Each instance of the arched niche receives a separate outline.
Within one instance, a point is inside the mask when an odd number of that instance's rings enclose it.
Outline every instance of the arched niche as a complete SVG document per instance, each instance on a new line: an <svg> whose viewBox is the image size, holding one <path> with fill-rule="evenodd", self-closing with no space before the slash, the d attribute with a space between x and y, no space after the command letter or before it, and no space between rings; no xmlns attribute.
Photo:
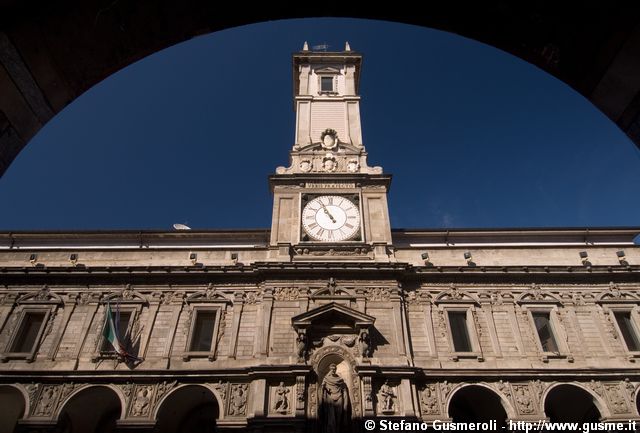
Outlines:
<svg viewBox="0 0 640 433"><path fill-rule="evenodd" d="M447 410L449 417L455 422L485 422L496 421L498 431L506 429L509 413L513 412L509 404L502 399L499 394L485 386L479 385L463 386L454 391L448 402Z"/></svg>
<svg viewBox="0 0 640 433"><path fill-rule="evenodd" d="M116 432L116 423L121 418L122 412L121 396L109 386L93 385L84 388L73 394L63 404L58 416L58 431L62 433L84 433L88 432L103 433L109 433Z"/></svg>
<svg viewBox="0 0 640 433"><path fill-rule="evenodd" d="M8 385L4 386L0 386L0 433L13 433L17 423L17 421L25 416L26 401L25 397L19 389L13 386Z"/></svg>
<svg viewBox="0 0 640 433"><path fill-rule="evenodd" d="M184 385L174 390L161 401L157 409L156 416L157 423L154 433L212 433L216 431L216 420L219 419L220 409L217 398L209 388L199 385Z"/></svg>
<svg viewBox="0 0 640 433"><path fill-rule="evenodd" d="M605 405L592 393L581 387L574 384L560 384L551 387L546 393L544 397L544 412L551 422L598 422L605 414ZM571 401L571 405L566 403Z"/></svg>
<svg viewBox="0 0 640 433"><path fill-rule="evenodd" d="M349 402L349 406L347 412L347 417L352 427L354 421L362 416L360 381L355 369L355 361L348 351L341 347L335 346L328 346L320 349L313 353L309 361L313 368L315 374L315 378L309 388L309 417L317 419L322 424L323 420L322 416L326 407L323 407L323 382L328 374L330 374L331 365L336 365L336 374L343 379L347 387Z"/></svg>

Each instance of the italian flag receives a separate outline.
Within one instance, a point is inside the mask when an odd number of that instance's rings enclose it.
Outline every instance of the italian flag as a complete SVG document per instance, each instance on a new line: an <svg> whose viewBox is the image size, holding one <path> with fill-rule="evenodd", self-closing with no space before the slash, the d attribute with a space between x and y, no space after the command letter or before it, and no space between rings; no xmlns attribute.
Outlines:
<svg viewBox="0 0 640 433"><path fill-rule="evenodd" d="M108 340L113 347L116 352L120 355L126 355L126 350L122 346L118 338L117 332L116 328L114 324L112 311L109 304L107 304L106 311L105 316L106 314L105 322L103 330L103 337Z"/></svg>

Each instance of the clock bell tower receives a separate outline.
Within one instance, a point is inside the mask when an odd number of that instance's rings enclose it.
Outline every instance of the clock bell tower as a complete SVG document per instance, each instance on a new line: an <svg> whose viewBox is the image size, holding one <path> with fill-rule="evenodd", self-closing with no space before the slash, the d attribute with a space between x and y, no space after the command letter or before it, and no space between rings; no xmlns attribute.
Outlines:
<svg viewBox="0 0 640 433"><path fill-rule="evenodd" d="M270 244L278 260L362 260L391 261L391 235L387 199L391 176L383 174L382 167L368 167L367 154L362 138L360 111L359 80L363 56L352 51L347 42L343 52L310 51L305 41L303 50L293 55L293 71L294 109L296 113L295 139L290 154L290 167L277 167L276 173L269 178L274 201Z"/></svg>

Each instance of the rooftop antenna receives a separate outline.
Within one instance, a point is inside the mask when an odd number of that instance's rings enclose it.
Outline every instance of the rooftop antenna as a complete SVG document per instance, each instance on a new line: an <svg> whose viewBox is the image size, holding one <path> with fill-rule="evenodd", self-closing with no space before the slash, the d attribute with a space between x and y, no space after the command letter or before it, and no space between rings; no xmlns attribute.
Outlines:
<svg viewBox="0 0 640 433"><path fill-rule="evenodd" d="M312 49L314 51L322 51L326 52L328 50L329 46L326 42L325 43L313 46Z"/></svg>
<svg viewBox="0 0 640 433"><path fill-rule="evenodd" d="M188 226L184 224L177 223L172 225L175 230L190 230L192 229Z"/></svg>

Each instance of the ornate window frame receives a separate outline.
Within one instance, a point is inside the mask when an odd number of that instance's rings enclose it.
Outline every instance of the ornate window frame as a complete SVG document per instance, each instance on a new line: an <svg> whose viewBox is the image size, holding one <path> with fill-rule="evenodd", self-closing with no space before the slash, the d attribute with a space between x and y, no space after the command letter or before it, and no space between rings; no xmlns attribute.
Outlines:
<svg viewBox="0 0 640 433"><path fill-rule="evenodd" d="M551 359L566 359L570 362L574 361L568 346L568 337L560 316L559 308L563 307L562 301L555 295L536 284L532 284L529 289L523 292L519 297L517 301L522 310L526 315L537 349L543 362L547 362ZM543 348L534 318L532 313L545 313L549 314L549 322L551 327L551 331L558 350L556 352L546 351Z"/></svg>
<svg viewBox="0 0 640 433"><path fill-rule="evenodd" d="M6 362L11 359L19 360L20 359L32 362L35 360L39 349L44 339L50 332L59 306L64 304L63 300L57 295L51 292L47 286L43 286L39 291L26 294L17 299L12 313L15 317L8 342L0 356L0 362ZM26 352L15 352L11 350L14 345L28 316L33 314L45 314L42 323L30 351Z"/></svg>
<svg viewBox="0 0 640 433"><path fill-rule="evenodd" d="M465 291L457 290L459 289L452 284L449 290L442 292L436 297L435 302L441 312L444 316L447 332L447 339L449 344L451 360L458 361L461 359L474 359L481 362L484 360L477 327L477 315L476 309L479 305L478 300L473 296ZM466 313L466 320L467 332L471 347L471 351L456 351L450 319L450 313L461 312Z"/></svg>
<svg viewBox="0 0 640 433"><path fill-rule="evenodd" d="M215 291L217 290L210 284L207 290L193 294L186 299L188 311L188 331L184 349L182 355L183 361L189 361L196 358L206 358L210 361L214 361L216 357L216 353L218 348L221 323L226 312L226 307L231 301ZM215 312L214 327L212 335L212 339L211 346L209 351L194 351L190 350L194 336L194 331L197 317L200 312L211 312Z"/></svg>
<svg viewBox="0 0 640 433"><path fill-rule="evenodd" d="M341 75L341 70L331 67L325 67L314 71L317 77L317 91L318 95L334 96L339 94L338 89L338 76ZM323 78L332 78L332 90L328 91L322 89L322 84Z"/></svg>
<svg viewBox="0 0 640 433"><path fill-rule="evenodd" d="M567 342L567 335L559 317L558 305L542 304L536 303L522 305L523 310L527 313L530 328L533 334L537 350L540 354L543 362L547 362L551 359L566 359L572 362L573 358L569 350ZM533 315L535 313L545 313L549 315L549 322L551 327L551 331L558 350L555 352L544 350L537 329Z"/></svg>
<svg viewBox="0 0 640 433"><path fill-rule="evenodd" d="M119 308L120 312L130 313L130 317L127 326L122 343L126 348L130 348L134 345L136 336L134 335L140 327L140 320L144 306L149 304L145 296L136 291L131 290L130 286L127 286L122 292L112 293L104 297L100 302L103 313L101 316L102 324L98 324L98 335L96 339L96 345L94 349L94 354L91 359L94 363L102 359L111 359L120 357L115 350L101 350L105 344L105 338L103 334L106 316L106 305L116 303L118 307L111 306L112 312L115 313L115 308ZM138 356L137 352L131 355Z"/></svg>
<svg viewBox="0 0 640 433"><path fill-rule="evenodd" d="M42 338L51 314L52 314L51 308L45 307L37 307L26 307L21 310L19 314L19 318L17 322L17 326L13 329L12 334L1 358L2 362L12 359L23 359L29 362L34 361L39 347L42 341ZM15 352L11 350L14 345L19 334L25 322L31 314L44 314L44 317L33 345L30 351L26 352Z"/></svg>
<svg viewBox="0 0 640 433"><path fill-rule="evenodd" d="M640 315L637 310L637 306L634 304L612 304L604 307L605 311L608 313L619 340L623 342L623 347L630 358L640 358L640 350L630 350L624 337L623 333L615 316L616 313L629 313L631 321L632 331L635 335L636 339L640 341Z"/></svg>
<svg viewBox="0 0 640 433"><path fill-rule="evenodd" d="M626 290L622 290L615 282L610 282L609 287L597 296L596 302L601 308L617 336L623 343L623 348L626 352L629 359L640 358L640 351L630 351L615 317L615 313L626 312L630 313L631 323L636 337L640 340L640 314L638 310L640 303L640 299L636 293Z"/></svg>
<svg viewBox="0 0 640 433"><path fill-rule="evenodd" d="M475 323L475 305L454 304L456 305L443 305L442 310L444 313L447 329L447 336L452 360L457 361L464 358L475 359L482 361L484 360L480 347L479 338ZM450 321L450 313L455 313L457 312L464 312L466 315L466 322L467 332L471 349L470 351L456 351L454 338L453 335L453 328Z"/></svg>

